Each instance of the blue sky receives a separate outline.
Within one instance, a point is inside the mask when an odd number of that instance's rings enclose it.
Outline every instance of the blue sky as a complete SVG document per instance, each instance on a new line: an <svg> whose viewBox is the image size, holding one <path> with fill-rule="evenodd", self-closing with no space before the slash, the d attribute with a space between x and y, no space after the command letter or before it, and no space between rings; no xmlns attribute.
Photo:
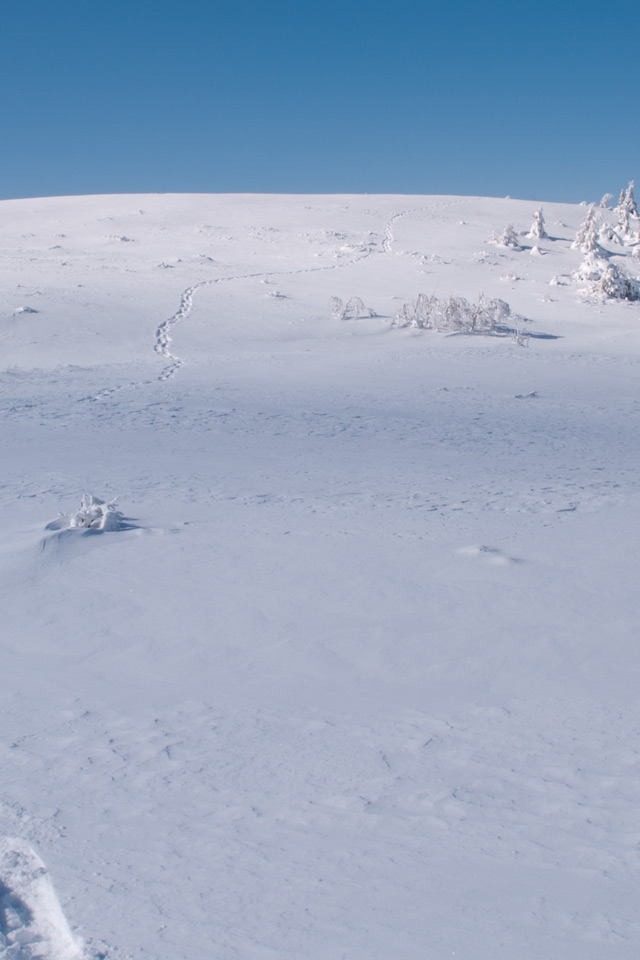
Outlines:
<svg viewBox="0 0 640 960"><path fill-rule="evenodd" d="M133 192L282 192L455 193L573 201L598 199L606 190L616 193L632 177L640 178L640 2L610 0L606 7L593 0L445 2L333 0L318 4L300 0L154 0L30 1L27 5L5 4L0 19L2 51L0 197Z"/></svg>

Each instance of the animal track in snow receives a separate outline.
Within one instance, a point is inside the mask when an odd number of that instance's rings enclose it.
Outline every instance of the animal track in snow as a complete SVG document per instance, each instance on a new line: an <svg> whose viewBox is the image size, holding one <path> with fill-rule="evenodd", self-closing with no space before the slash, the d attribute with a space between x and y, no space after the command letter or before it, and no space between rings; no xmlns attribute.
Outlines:
<svg viewBox="0 0 640 960"><path fill-rule="evenodd" d="M178 309L172 316L162 322L156 329L154 351L169 362L158 378L159 382L171 379L183 365L185 361L172 353L170 347L173 341L169 333L172 327L189 316L193 306L193 296L196 291L204 287L236 280L259 279L265 280L272 277L282 277L321 272L343 268L359 261L376 255L376 251L368 246L359 255L344 261L324 266L285 271L275 271L209 279L190 286L182 293ZM415 211L403 211L391 218L385 226L382 253L389 253L391 244L394 240L391 224L400 218Z"/></svg>
<svg viewBox="0 0 640 960"><path fill-rule="evenodd" d="M170 346L172 340L169 331L172 326L184 319L190 314L193 303L193 294L197 288L217 282L213 280L191 286L183 292L178 309L171 317L161 323L157 328L154 349L161 356L170 361L158 378L159 381L169 380L184 363L182 359L171 353Z"/></svg>
<svg viewBox="0 0 640 960"><path fill-rule="evenodd" d="M384 226L382 248L377 251L371 244L357 249L359 255L324 266L303 268L286 271L269 271L215 278L199 282L187 288L181 295L179 306L175 313L156 328L154 349L157 354L169 361L157 379L162 382L171 379L186 361L171 352L172 337L169 332L174 325L187 319L193 307L193 297L196 291L205 287L237 280L260 279L264 281L268 278L293 276L342 269L360 261L382 254L389 254L394 241L393 224L400 219L409 215L427 211L430 208L414 208L409 210L401 211L390 218ZM276 292L270 296L285 298L283 294ZM444 206L455 205L455 201ZM98 395L95 399L102 399L102 395Z"/></svg>
<svg viewBox="0 0 640 960"><path fill-rule="evenodd" d="M383 245L383 253L391 253L391 246L395 239L393 231L393 224L408 215L419 212L421 208L417 208L409 210L402 211L391 217L385 226Z"/></svg>

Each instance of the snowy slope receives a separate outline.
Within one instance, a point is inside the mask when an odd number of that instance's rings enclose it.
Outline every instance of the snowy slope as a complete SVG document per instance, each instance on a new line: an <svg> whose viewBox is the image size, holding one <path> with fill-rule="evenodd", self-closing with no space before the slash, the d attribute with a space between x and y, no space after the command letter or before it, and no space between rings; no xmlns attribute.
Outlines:
<svg viewBox="0 0 640 960"><path fill-rule="evenodd" d="M149 196L9 200L0 204L0 600L2 609L0 787L0 959L87 958L350 960L469 958L476 960L636 960L638 935L639 749L637 568L639 548L640 304L586 300L571 275L583 258L570 244L586 212L582 206L544 204L549 240L526 239L536 205L521 201L451 197ZM527 320L490 337L394 327L393 317L419 295L501 298ZM347 320L332 316L331 297L359 297L377 316ZM84 494L117 502L104 531L96 519ZM635 247L609 246L613 261L637 277ZM501 248L489 240L513 223L523 249Z"/></svg>

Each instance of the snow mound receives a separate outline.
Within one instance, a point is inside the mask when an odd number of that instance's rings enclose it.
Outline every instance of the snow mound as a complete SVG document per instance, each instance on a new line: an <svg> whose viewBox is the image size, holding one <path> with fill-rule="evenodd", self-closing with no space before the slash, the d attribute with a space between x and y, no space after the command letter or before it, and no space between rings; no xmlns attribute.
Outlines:
<svg viewBox="0 0 640 960"><path fill-rule="evenodd" d="M85 955L81 941L72 934L44 865L40 859L24 841L11 838L0 838L0 960L81 960Z"/></svg>
<svg viewBox="0 0 640 960"><path fill-rule="evenodd" d="M110 532L128 529L132 529L133 524L126 520L122 513L117 509L115 500L107 501L102 500L89 494L85 494L82 498L79 510L73 514L62 514L55 520L46 525L45 530L56 531L75 529L81 530L87 533Z"/></svg>

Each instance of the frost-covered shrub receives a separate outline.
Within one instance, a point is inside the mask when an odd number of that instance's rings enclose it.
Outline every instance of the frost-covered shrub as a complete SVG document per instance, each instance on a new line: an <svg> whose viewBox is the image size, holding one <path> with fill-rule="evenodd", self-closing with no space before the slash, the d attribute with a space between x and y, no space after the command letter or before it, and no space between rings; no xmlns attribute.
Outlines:
<svg viewBox="0 0 640 960"><path fill-rule="evenodd" d="M438 302L436 298L420 293L414 304L404 304L394 319L393 325L404 327L414 327L420 329L434 329L435 325L438 308Z"/></svg>
<svg viewBox="0 0 640 960"><path fill-rule="evenodd" d="M521 248L518 238L513 226L510 224L504 228L502 234L494 234L492 238L491 242L500 247L509 248L516 250L520 250Z"/></svg>
<svg viewBox="0 0 640 960"><path fill-rule="evenodd" d="M528 234L527 233L528 238L536 238L543 239L548 237L545 227L545 225L542 208L540 208L534 213L532 225Z"/></svg>
<svg viewBox="0 0 640 960"><path fill-rule="evenodd" d="M112 531L126 529L131 526L124 521L123 514L117 509L115 500L106 502L86 493L81 499L81 506L75 514L62 514L55 520L48 524L45 529L54 530L77 529L87 531Z"/></svg>
<svg viewBox="0 0 640 960"><path fill-rule="evenodd" d="M331 310L332 316L336 319L342 319L343 315L344 305L343 301L340 297L333 296L330 301L331 305Z"/></svg>
<svg viewBox="0 0 640 960"><path fill-rule="evenodd" d="M360 297L351 297L345 305L340 297L331 297L332 314L334 318L341 320L347 320L363 318L369 318L377 316L374 310L366 306Z"/></svg>
<svg viewBox="0 0 640 960"><path fill-rule="evenodd" d="M507 321L522 319L511 313L510 305L501 299L490 299L482 295L475 304L460 296L454 296L444 299L420 294L414 304L403 304L393 321L392 325L406 328L427 329L439 331L487 334L502 332L509 332L506 326Z"/></svg>
<svg viewBox="0 0 640 960"><path fill-rule="evenodd" d="M590 251L580 266L571 274L575 280L587 284L587 294L600 300L612 299L634 301L640 300L640 282L628 276L613 263Z"/></svg>
<svg viewBox="0 0 640 960"><path fill-rule="evenodd" d="M434 313L435 328L439 330L463 331L471 329L474 318L474 308L466 298L458 296L452 296L447 299L436 301L436 309Z"/></svg>
<svg viewBox="0 0 640 960"><path fill-rule="evenodd" d="M472 330L492 332L499 329L503 326L511 319L521 319L516 315L512 314L510 306L506 301L498 298L490 299L481 294L472 319Z"/></svg>

